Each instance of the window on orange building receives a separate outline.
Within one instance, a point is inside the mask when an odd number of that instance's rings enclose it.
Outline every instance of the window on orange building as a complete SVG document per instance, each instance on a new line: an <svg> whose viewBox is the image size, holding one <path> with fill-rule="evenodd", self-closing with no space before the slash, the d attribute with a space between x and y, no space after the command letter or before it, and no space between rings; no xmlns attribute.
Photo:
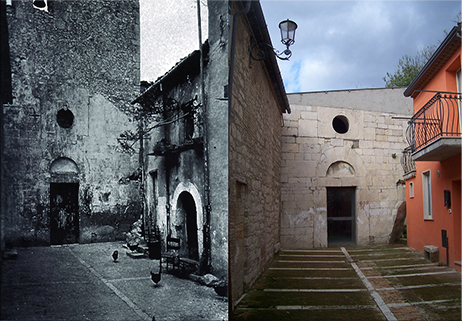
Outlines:
<svg viewBox="0 0 462 321"><path fill-rule="evenodd" d="M432 210L432 201L431 180L431 171L429 170L422 173L422 183L423 199L424 215L424 219L427 220L431 220L433 219Z"/></svg>
<svg viewBox="0 0 462 321"><path fill-rule="evenodd" d="M410 182L409 185L409 196L410 198L414 198L414 182Z"/></svg>
<svg viewBox="0 0 462 321"><path fill-rule="evenodd" d="M456 74L457 86L458 93L461 93L462 91L462 76L461 69L459 69Z"/></svg>

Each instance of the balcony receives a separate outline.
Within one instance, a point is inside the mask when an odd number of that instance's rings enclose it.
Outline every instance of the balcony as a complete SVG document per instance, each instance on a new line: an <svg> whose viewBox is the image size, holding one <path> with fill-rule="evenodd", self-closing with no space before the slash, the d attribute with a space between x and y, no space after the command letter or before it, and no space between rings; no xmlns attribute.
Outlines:
<svg viewBox="0 0 462 321"><path fill-rule="evenodd" d="M199 137L186 140L181 144L177 145L168 143L165 139L160 140L154 147L153 152L147 155L154 156L168 156L177 155L182 152L188 150L195 149L198 153L202 153L203 145L203 137Z"/></svg>
<svg viewBox="0 0 462 321"><path fill-rule="evenodd" d="M461 101L461 93L444 93L438 92L410 119L408 127L406 131L406 135L413 161L442 161L457 154L461 153L461 132L459 112L459 108Z"/></svg>
<svg viewBox="0 0 462 321"><path fill-rule="evenodd" d="M403 150L401 158L401 164L404 171L404 175L405 179L415 176L416 166L415 162L412 158L412 152L410 147L408 147Z"/></svg>

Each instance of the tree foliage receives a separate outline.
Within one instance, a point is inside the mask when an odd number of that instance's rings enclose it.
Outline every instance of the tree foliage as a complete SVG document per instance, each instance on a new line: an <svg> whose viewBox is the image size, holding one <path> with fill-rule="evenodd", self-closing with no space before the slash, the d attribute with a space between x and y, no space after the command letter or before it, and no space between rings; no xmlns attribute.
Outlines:
<svg viewBox="0 0 462 321"><path fill-rule="evenodd" d="M397 70L393 73L386 72L388 73L383 79L387 87L408 86L417 75L424 66L430 57L432 56L436 49L436 46L426 46L425 48L417 52L418 53L414 56L405 55L400 58L398 63Z"/></svg>

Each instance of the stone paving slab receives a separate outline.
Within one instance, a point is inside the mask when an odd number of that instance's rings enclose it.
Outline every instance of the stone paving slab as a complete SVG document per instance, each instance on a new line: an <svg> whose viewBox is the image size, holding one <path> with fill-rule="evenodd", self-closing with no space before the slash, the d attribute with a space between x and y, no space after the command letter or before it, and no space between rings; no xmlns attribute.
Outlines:
<svg viewBox="0 0 462 321"><path fill-rule="evenodd" d="M241 300L233 311L234 320L412 320L461 320L461 276L459 272L444 266L439 266L426 260L421 253L402 245L378 245L367 247L359 247L355 246L301 251L281 251L274 261L272 265ZM333 254L337 256L343 251L345 264L332 262L330 260L342 261L342 257L332 258ZM296 256L296 261L307 261L302 263L295 263L286 258ZM312 257L316 253L316 261Z"/></svg>
<svg viewBox="0 0 462 321"><path fill-rule="evenodd" d="M121 242L109 242L55 247L19 248L17 260L3 260L1 266L1 320L151 320L154 315L156 320L228 320L228 303L226 299L217 295L213 288L200 285L190 280L179 278L170 274L162 273L161 280L157 286L151 281L149 272L153 264L148 258L140 259L133 259L127 256ZM116 248L119 252L119 259L115 263L111 256Z"/></svg>

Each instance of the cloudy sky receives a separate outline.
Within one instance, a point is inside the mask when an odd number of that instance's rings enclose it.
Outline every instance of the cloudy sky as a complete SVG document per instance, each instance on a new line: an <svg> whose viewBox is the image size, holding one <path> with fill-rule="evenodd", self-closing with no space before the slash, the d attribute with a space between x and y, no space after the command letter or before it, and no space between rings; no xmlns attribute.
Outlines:
<svg viewBox="0 0 462 321"><path fill-rule="evenodd" d="M279 22L288 18L295 21L298 25L295 38L295 43L291 48L293 54L290 61L278 61L287 92L300 92L347 89L386 87L383 78L387 72L394 72L397 68L398 60L405 54L413 56L427 45L438 45L445 37L444 30L450 31L456 24L457 16L461 9L461 1L316 1L260 0L274 47L281 51L285 48L280 42Z"/></svg>
<svg viewBox="0 0 462 321"><path fill-rule="evenodd" d="M289 18L297 22L296 41L291 48L293 55L290 61L278 61L285 84L287 93L329 90L385 87L383 76L396 70L399 58L406 54L413 56L427 45L438 45L445 37L444 30L451 30L461 9L461 1L382 1L374 0L354 1L260 0L274 47L281 51L285 48L280 42L278 25L280 21ZM141 79L153 81L166 72L182 58L198 48L197 0L140 0L141 12ZM207 39L207 0L200 0L201 9L203 40Z"/></svg>

